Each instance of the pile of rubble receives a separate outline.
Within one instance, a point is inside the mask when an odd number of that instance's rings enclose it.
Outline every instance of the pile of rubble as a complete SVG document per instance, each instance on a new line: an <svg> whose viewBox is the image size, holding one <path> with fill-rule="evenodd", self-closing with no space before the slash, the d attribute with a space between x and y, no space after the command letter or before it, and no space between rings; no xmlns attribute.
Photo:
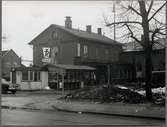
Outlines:
<svg viewBox="0 0 167 127"><path fill-rule="evenodd" d="M117 86L112 86L108 87L105 85L101 86L97 86L86 88L81 89L71 93L65 96L66 99L89 99L98 100L102 102L115 102L132 103L143 103L145 101L145 97L142 95L132 90L125 87Z"/></svg>

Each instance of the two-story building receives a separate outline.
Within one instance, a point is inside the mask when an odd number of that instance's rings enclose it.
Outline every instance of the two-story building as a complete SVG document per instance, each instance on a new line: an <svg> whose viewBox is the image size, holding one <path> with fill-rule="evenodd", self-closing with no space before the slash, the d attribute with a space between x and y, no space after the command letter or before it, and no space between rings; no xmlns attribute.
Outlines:
<svg viewBox="0 0 167 127"><path fill-rule="evenodd" d="M51 25L47 28L30 42L29 44L34 46L33 47L33 64L39 66L41 66L49 63L50 64L55 64L76 65L86 65L91 66L96 68L96 73L97 79L106 82L108 77L107 76L107 64L115 63L119 61L119 55L122 51L122 44L111 39L107 37L102 34L102 29L100 28L97 29L97 33L92 32L92 30L91 25L87 25L85 32L84 30L76 29L72 27L72 22L71 17L67 16L65 20L65 26L62 26L54 24Z"/></svg>

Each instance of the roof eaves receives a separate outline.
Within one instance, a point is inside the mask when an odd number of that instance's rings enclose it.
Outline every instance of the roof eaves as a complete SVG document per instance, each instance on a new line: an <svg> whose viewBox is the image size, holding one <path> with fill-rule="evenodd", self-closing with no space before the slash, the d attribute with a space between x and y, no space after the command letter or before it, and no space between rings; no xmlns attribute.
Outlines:
<svg viewBox="0 0 167 127"><path fill-rule="evenodd" d="M6 51L6 52L2 57L2 58L8 54L11 50L12 49Z"/></svg>

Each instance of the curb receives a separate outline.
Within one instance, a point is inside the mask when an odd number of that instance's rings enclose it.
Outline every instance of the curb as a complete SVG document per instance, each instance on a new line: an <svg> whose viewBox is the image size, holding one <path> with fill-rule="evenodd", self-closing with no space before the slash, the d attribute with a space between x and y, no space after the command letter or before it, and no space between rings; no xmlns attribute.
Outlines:
<svg viewBox="0 0 167 127"><path fill-rule="evenodd" d="M154 119L165 120L165 118L161 118L157 117L158 118L154 117L142 116L138 116L134 115L136 116L132 115L128 115L120 114L116 114L112 113L114 114L108 113L95 112L81 111L74 111L66 109L62 109L55 106L52 106L55 110L67 112L77 113L80 114L84 114L82 113L87 114L93 114L106 115L118 116L127 117L132 117L141 118Z"/></svg>
<svg viewBox="0 0 167 127"><path fill-rule="evenodd" d="M27 110L40 111L56 111L56 108L55 110L53 109L42 109L36 108L32 107L34 108L30 107L22 107L8 106L3 105L2 104L1 109L5 109L16 110Z"/></svg>
<svg viewBox="0 0 167 127"><path fill-rule="evenodd" d="M78 110L72 109L71 110L67 108L63 108L55 105L50 106L54 109L42 109L34 107L19 107L13 106L1 105L1 108L4 109L9 109L14 110L18 109L23 110L27 110L42 111L54 111L58 110L56 111L70 112L82 114L82 113L91 114L108 115L119 116L130 117L143 118L156 119L165 120L165 116L164 118L162 117L158 117L152 116L154 117L148 116L135 115L131 114L133 115L129 114L123 114L123 113L121 114L117 113L113 113L107 112L107 113L105 112L91 111Z"/></svg>
<svg viewBox="0 0 167 127"><path fill-rule="evenodd" d="M59 102L56 106L56 104L51 106L53 107L53 108L60 111L72 112L82 114L82 113L97 114L109 115L120 116L132 117L143 118L158 119L165 120L165 115L164 117L162 113L162 117L161 115L160 117L158 113L157 117L154 113L152 116L149 114L141 114L141 113L140 111L138 115L136 112L136 114L132 112L132 111L128 113L126 112L124 112L124 109L122 112L115 110L114 111L111 106L111 111L110 109L109 111L107 110L102 110L98 108L98 105L97 108L95 110L91 108L89 109L85 108L87 109L85 109L81 107L80 108L78 104L77 106L76 104L77 108L73 108L74 105L66 104L65 105L62 101L60 104ZM125 110L127 110L126 108L125 106Z"/></svg>
<svg viewBox="0 0 167 127"><path fill-rule="evenodd" d="M19 109L23 109L36 110L42 110L37 108L24 107L20 107L10 106L2 105L1 108L4 109L12 109L10 110Z"/></svg>

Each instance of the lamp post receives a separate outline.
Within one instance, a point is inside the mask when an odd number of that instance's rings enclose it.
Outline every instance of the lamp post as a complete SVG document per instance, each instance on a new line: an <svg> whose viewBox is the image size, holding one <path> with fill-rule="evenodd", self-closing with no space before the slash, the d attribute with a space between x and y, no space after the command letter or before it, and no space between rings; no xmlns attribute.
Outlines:
<svg viewBox="0 0 167 127"><path fill-rule="evenodd" d="M114 42L116 39L116 35L115 22L115 17L116 19L115 14L116 10L115 9L115 0L113 4L113 8L114 20Z"/></svg>

